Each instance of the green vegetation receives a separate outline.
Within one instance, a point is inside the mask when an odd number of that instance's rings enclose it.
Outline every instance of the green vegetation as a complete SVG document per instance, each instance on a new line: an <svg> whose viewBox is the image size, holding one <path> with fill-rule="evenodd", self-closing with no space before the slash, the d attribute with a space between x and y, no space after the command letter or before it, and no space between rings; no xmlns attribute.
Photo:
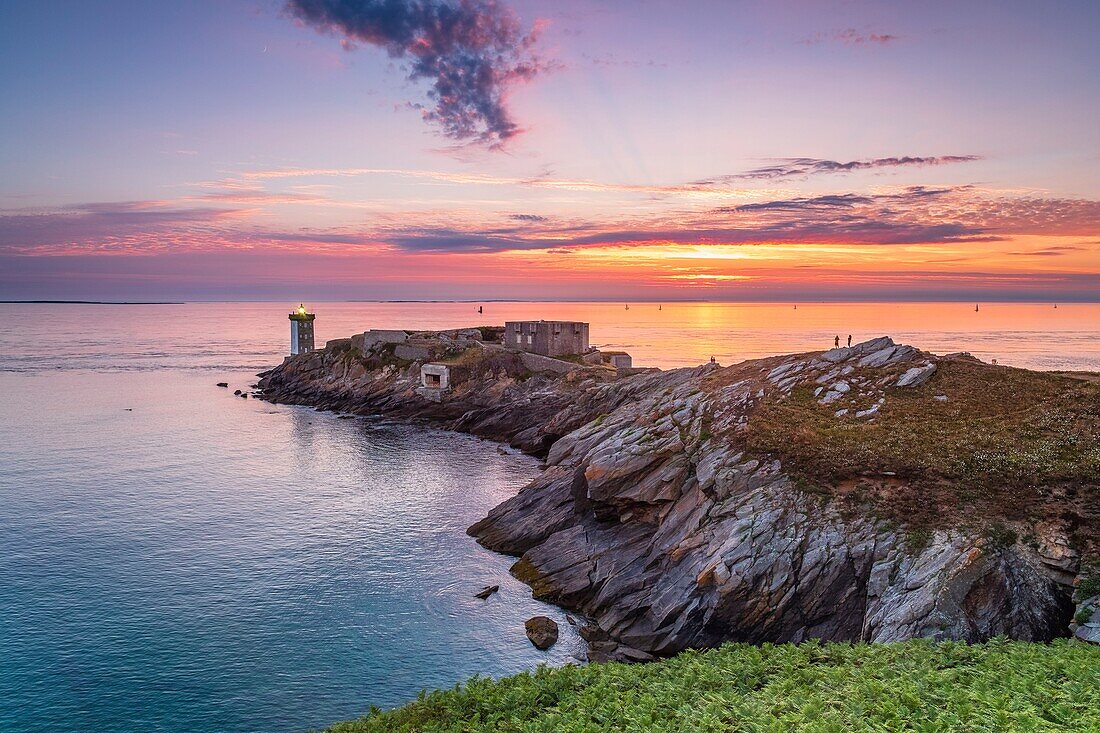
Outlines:
<svg viewBox="0 0 1100 733"><path fill-rule="evenodd" d="M927 527L920 526L910 528L906 535L906 547L910 555L918 555L931 544L933 537L933 531Z"/></svg>
<svg viewBox="0 0 1100 733"><path fill-rule="evenodd" d="M1100 594L1100 565L1088 565L1081 568L1080 575L1082 580L1077 590L1077 594L1080 599L1084 600Z"/></svg>
<svg viewBox="0 0 1100 733"><path fill-rule="evenodd" d="M498 681L476 678L453 690L422 693L416 701L388 713L376 710L363 719L334 726L330 733L541 732L597 733L607 731L801 733L994 731L1100 731L1100 648L1063 640L1050 645L995 640L984 645L937 644L924 640L884 645L819 644L750 646L737 644L702 652L688 651L666 661L645 665L606 664L556 669L543 668Z"/></svg>
<svg viewBox="0 0 1100 733"><path fill-rule="evenodd" d="M910 526L939 526L959 522L988 522L987 535L999 542L1016 541L1003 522L1033 522L1068 512L1080 516L1081 544L1091 556L1098 543L1100 496L1100 382L958 360L943 360L931 382L916 388L886 389L886 402L873 420L833 416L837 408L849 406L843 401L823 406L816 401L812 385L797 386L789 396L769 395L751 415L743 441L751 452L779 456L787 470L826 492L838 493L856 503L871 502L885 517ZM947 401L934 400L933 395L947 395Z"/></svg>

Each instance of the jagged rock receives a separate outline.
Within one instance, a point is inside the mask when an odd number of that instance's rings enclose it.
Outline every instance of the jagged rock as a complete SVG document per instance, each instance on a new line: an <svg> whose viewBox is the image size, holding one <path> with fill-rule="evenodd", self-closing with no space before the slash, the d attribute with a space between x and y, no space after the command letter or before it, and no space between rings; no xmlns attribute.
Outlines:
<svg viewBox="0 0 1100 733"><path fill-rule="evenodd" d="M499 585L490 585L482 588L479 592L475 594L475 597L482 600L486 599L491 595L499 591Z"/></svg>
<svg viewBox="0 0 1100 733"><path fill-rule="evenodd" d="M656 657L641 650L610 640L593 642L588 649L588 661L596 663L617 662L639 663L655 661Z"/></svg>
<svg viewBox="0 0 1100 733"><path fill-rule="evenodd" d="M936 371L936 364L926 364L928 365L910 368L899 377L896 386L899 387L905 387L918 386L924 383L933 376Z"/></svg>
<svg viewBox="0 0 1100 733"><path fill-rule="evenodd" d="M544 650L548 649L555 644L558 638L558 626L553 620L545 616L535 616L525 621L525 628L526 634L534 646L540 650Z"/></svg>
<svg viewBox="0 0 1100 733"><path fill-rule="evenodd" d="M1071 539L1089 519L1035 526L1036 541L992 541L974 526L939 528L921 543L865 505L846 504L841 491L827 497L798 482L774 454L749 450L744 441L762 404L797 398L794 389L824 387L851 407L821 410L839 426L880 425L889 417L886 394L898 387L912 387L944 364L944 359L882 338L841 349L751 362L621 376L600 368L572 364L569 373L532 372L513 353L484 347L463 357L472 364L443 402L432 403L416 395L419 371L322 351L294 357L262 377L263 399L353 412L421 419L504 442L546 459L546 468L526 487L467 530L485 547L519 557L512 573L530 586L535 596L581 613L595 625L581 630L593 659L640 659L734 640L754 642L810 639L885 641L921 636L979 641L998 635L1041 641L1065 634L1073 611L1071 581L1080 561ZM911 478L876 464L852 479L854 496L891 495ZM962 358L970 370L994 370ZM1057 487L1041 487L1049 497Z"/></svg>

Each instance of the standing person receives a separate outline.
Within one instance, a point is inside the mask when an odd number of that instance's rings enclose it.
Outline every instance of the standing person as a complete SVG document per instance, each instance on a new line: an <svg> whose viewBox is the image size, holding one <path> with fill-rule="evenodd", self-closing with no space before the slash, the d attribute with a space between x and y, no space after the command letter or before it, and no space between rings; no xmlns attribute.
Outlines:
<svg viewBox="0 0 1100 733"><path fill-rule="evenodd" d="M847 345L850 349L851 346L852 340L852 335L848 335L847 340Z"/></svg>
<svg viewBox="0 0 1100 733"><path fill-rule="evenodd" d="M836 335L834 339L834 348L839 348L840 338L839 340L839 335Z"/></svg>

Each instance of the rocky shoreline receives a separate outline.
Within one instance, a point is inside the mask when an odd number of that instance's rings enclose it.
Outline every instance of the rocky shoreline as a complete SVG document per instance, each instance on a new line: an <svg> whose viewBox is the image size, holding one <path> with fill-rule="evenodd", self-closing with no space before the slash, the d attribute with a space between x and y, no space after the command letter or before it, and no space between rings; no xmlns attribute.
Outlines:
<svg viewBox="0 0 1100 733"><path fill-rule="evenodd" d="M881 338L847 348L690 369L628 373L577 362L544 369L522 355L471 338L418 333L421 352L398 356L391 345L344 339L261 374L260 395L265 400L345 412L421 420L511 444L546 461L544 472L468 530L482 545L518 557L512 573L532 587L535 596L581 613L594 622L585 632L592 659L644 660L725 641L799 641L804 639L892 641L921 636L978 641L1001 635L1028 641L1067 635L1075 614L1075 586L1089 589L1096 550L1100 389L1094 382L983 364L966 355L937 356ZM426 360L447 363L453 376L447 393L428 400L420 391L420 366Z"/></svg>

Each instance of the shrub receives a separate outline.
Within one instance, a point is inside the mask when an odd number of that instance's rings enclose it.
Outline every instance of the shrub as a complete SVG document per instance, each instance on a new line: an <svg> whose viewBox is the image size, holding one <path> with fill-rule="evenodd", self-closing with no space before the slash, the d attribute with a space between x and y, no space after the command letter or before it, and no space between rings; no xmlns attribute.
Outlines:
<svg viewBox="0 0 1100 733"><path fill-rule="evenodd" d="M540 732L653 731L658 733L779 731L802 733L825 731L1100 731L1100 648L1061 640L1049 645L998 640L982 645L918 640L894 644L809 643L753 646L735 643L710 651L688 651L668 660L644 665L607 664L537 670L496 681L477 677L452 690L424 693L406 706L334 726L329 733Z"/></svg>

